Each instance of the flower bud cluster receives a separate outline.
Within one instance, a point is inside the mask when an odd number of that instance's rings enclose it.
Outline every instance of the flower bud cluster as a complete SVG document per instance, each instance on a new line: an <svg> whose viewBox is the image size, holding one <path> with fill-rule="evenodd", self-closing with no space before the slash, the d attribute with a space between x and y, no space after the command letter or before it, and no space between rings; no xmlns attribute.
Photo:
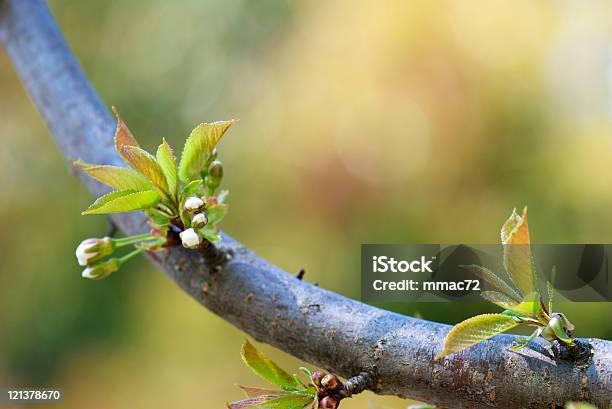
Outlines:
<svg viewBox="0 0 612 409"><path fill-rule="evenodd" d="M326 409L336 409L339 405L340 401L342 398L338 392L342 389L343 385L339 378L335 374L329 373L325 373L322 371L314 371L311 376L311 381L317 388L319 399L319 407Z"/></svg>
<svg viewBox="0 0 612 409"><path fill-rule="evenodd" d="M100 260L105 257L112 254L116 248L115 240L109 237L102 238L89 238L80 243L76 250L76 255L79 265L86 266L82 273L82 277L97 280L107 277L114 272L118 270L121 264L119 259L114 258L101 262Z"/></svg>
<svg viewBox="0 0 612 409"><path fill-rule="evenodd" d="M179 234L182 243L185 248L194 249L199 247L203 240L197 232L197 230L205 227L208 223L208 218L205 210L205 202L201 197L192 196L185 199L184 206L184 210L189 217L190 215L190 223L191 227L186 229Z"/></svg>
<svg viewBox="0 0 612 409"><path fill-rule="evenodd" d="M95 280L107 277L111 274L119 269L122 264L137 254L145 250L150 249L159 244L151 234L144 234L119 238L113 238L109 237L99 238L90 238L85 240L78 245L75 253L79 264L85 268L82 273L82 277ZM119 258L106 258L114 253L117 249L126 246L136 246L136 250Z"/></svg>

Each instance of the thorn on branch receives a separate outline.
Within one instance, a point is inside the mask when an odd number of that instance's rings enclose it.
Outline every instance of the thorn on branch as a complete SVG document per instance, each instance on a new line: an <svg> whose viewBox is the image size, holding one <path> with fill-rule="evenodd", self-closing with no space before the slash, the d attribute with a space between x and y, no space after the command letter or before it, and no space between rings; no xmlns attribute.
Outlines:
<svg viewBox="0 0 612 409"><path fill-rule="evenodd" d="M301 268L295 276L298 280L303 280L303 278L305 274L305 269Z"/></svg>

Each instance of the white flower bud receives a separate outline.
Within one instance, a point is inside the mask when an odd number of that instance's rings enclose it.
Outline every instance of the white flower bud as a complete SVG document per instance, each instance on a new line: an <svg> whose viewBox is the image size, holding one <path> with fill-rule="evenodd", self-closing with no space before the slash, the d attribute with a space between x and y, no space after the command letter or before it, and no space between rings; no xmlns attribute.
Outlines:
<svg viewBox="0 0 612 409"><path fill-rule="evenodd" d="M112 253L115 248L115 246L111 238L106 237L102 239L96 238L87 239L80 243L76 250L76 255L79 265L86 266L92 262Z"/></svg>
<svg viewBox="0 0 612 409"><path fill-rule="evenodd" d="M186 248L191 248L189 249L197 248L200 244L202 240L200 236L197 234L193 228L189 228L180 233L180 237L183 245Z"/></svg>
<svg viewBox="0 0 612 409"><path fill-rule="evenodd" d="M198 213L192 218L191 225L196 228L200 228L204 226L208 223L208 219L205 213Z"/></svg>
<svg viewBox="0 0 612 409"><path fill-rule="evenodd" d="M204 201L201 199L197 197L191 196L193 197L189 197L185 200L184 207L187 210L196 210L200 208L204 205Z"/></svg>
<svg viewBox="0 0 612 409"><path fill-rule="evenodd" d="M82 272L82 277L94 280L98 280L107 277L114 272L118 270L121 265L121 260L114 258L98 264L87 268Z"/></svg>

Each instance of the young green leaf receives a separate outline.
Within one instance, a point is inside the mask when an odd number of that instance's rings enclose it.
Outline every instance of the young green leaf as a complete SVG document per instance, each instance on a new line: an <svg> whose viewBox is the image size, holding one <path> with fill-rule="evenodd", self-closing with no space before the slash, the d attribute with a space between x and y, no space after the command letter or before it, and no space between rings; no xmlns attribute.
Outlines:
<svg viewBox="0 0 612 409"><path fill-rule="evenodd" d="M494 287L502 293L519 303L522 299L521 295L501 278L490 270L484 267L472 264L473 265L461 265L460 267L470 272L476 276L484 280Z"/></svg>
<svg viewBox="0 0 612 409"><path fill-rule="evenodd" d="M565 331L563 327L563 320L557 316L553 316L544 331L545 338L549 339L553 339L555 338L569 345L574 345L574 341ZM553 336L549 333L551 332L555 335Z"/></svg>
<svg viewBox="0 0 612 409"><path fill-rule="evenodd" d="M103 214L119 212L126 212L140 210L145 210L155 206L160 200L159 196L154 190L142 191L125 190L112 192L97 199L89 208L82 212L83 215L92 214Z"/></svg>
<svg viewBox="0 0 612 409"><path fill-rule="evenodd" d="M308 368L304 367L300 367L299 370L305 375L307 379L311 379L312 375L312 373Z"/></svg>
<svg viewBox="0 0 612 409"><path fill-rule="evenodd" d="M167 196L169 192L168 184L164 172L153 156L141 148L133 146L123 146L122 151L129 165L141 174L148 178L161 195Z"/></svg>
<svg viewBox="0 0 612 409"><path fill-rule="evenodd" d="M222 204L214 204L206 207L208 208L206 210L208 218L208 222L214 226L216 226L220 223L227 213L228 209L228 205Z"/></svg>
<svg viewBox="0 0 612 409"><path fill-rule="evenodd" d="M296 383L300 385L301 387L306 388L308 387L301 379L298 374L293 373L292 376Z"/></svg>
<svg viewBox="0 0 612 409"><path fill-rule="evenodd" d="M181 195L183 197L191 196L197 193L203 183L203 179L195 179L197 180L193 180L184 186L182 190Z"/></svg>
<svg viewBox="0 0 612 409"><path fill-rule="evenodd" d="M527 218L527 208L525 207L521 216L516 213L516 209L514 209L511 215L501 228L501 236L503 248L503 260L505 269L513 282L523 295L536 291L535 274L532 263L529 232Z"/></svg>
<svg viewBox="0 0 612 409"><path fill-rule="evenodd" d="M556 283L556 268L557 267L553 266L551 274L551 280L547 282L547 292L548 310L548 314L552 314L553 310L554 287L554 285L555 281Z"/></svg>
<svg viewBox="0 0 612 409"><path fill-rule="evenodd" d="M169 191L174 197L177 193L178 185L177 166L175 158L172 149L166 141L167 140L163 139L157 150L156 154L156 158L158 163L162 169L165 175Z"/></svg>
<svg viewBox="0 0 612 409"><path fill-rule="evenodd" d="M172 221L172 217L160 211L156 208L152 208L145 211L146 215L151 219L147 222L158 234L162 235L166 235L170 228L170 222Z"/></svg>
<svg viewBox="0 0 612 409"><path fill-rule="evenodd" d="M300 409L304 408L312 403L314 396L298 395L288 395L286 396L280 397L269 401L259 405L261 408L272 409Z"/></svg>
<svg viewBox="0 0 612 409"><path fill-rule="evenodd" d="M152 187L151 183L142 175L130 169L116 166L104 165L93 165L78 161L74 161L74 166L78 168L88 175L107 185L116 190L132 190L137 191L146 190L150 190Z"/></svg>
<svg viewBox="0 0 612 409"><path fill-rule="evenodd" d="M515 320L508 316L500 314L482 314L470 318L454 326L445 338L443 351L436 356L435 361L450 354L460 351L490 338L496 335L519 325Z"/></svg>
<svg viewBox="0 0 612 409"><path fill-rule="evenodd" d="M516 351L518 351L529 344L534 339L542 333L542 327L537 327L528 338L521 338L517 337L517 341L521 342L517 345L511 347L511 350Z"/></svg>
<svg viewBox="0 0 612 409"><path fill-rule="evenodd" d="M232 120L209 123L203 123L193 129L185 144L179 165L179 177L182 182L187 183L197 178L201 178L201 174L208 162L216 145L227 130L236 120Z"/></svg>
<svg viewBox="0 0 612 409"><path fill-rule="evenodd" d="M219 233L217 228L212 228L208 225L203 228L199 230L198 231L198 232L202 237L206 239L212 243L217 243L221 241L222 239L221 235Z"/></svg>
<svg viewBox="0 0 612 409"><path fill-rule="evenodd" d="M299 387L300 385L296 383L292 376L285 371L265 355L257 350L248 340L245 340L241 354L244 361L256 374L271 383L283 387Z"/></svg>
<svg viewBox="0 0 612 409"><path fill-rule="evenodd" d="M121 157L125 161L126 159L123 153L123 146L134 146L139 147L138 143L119 114L116 108L113 105L112 110L117 120L117 125L114 138L116 151Z"/></svg>
<svg viewBox="0 0 612 409"><path fill-rule="evenodd" d="M565 409L597 409L597 407L588 403L584 402L567 402L565 405Z"/></svg>
<svg viewBox="0 0 612 409"><path fill-rule="evenodd" d="M532 292L526 296L522 302L507 309L514 312L518 313L521 315L526 316L535 320L542 314L542 306L540 300L540 296L538 292Z"/></svg>
<svg viewBox="0 0 612 409"><path fill-rule="evenodd" d="M509 297L502 293L494 291L482 291L480 294L484 299L505 309L511 309L518 304L515 300Z"/></svg>

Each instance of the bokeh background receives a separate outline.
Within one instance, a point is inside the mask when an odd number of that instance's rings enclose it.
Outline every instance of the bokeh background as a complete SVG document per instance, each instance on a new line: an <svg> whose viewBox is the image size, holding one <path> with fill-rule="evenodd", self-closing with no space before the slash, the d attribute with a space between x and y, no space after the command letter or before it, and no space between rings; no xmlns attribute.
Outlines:
<svg viewBox="0 0 612 409"><path fill-rule="evenodd" d="M163 135L177 147L198 122L236 117L240 119L219 147L226 169L225 186L231 190L231 213L224 223L225 230L288 271L307 270L306 279L350 297L359 297L359 249L363 242L448 242L497 243L500 226L514 206L529 205L532 239L540 243L612 242L612 4L604 1L477 1L394 1L186 0L175 3L161 0L99 1L51 0L50 5L76 55L106 103L116 105L145 148L154 148ZM60 154L4 54L0 52L0 223L0 385L47 385L65 388L64 408L222 408L227 400L242 398L235 383L263 385L241 362L238 351L245 335L197 305L142 258L103 282L82 280L73 251L82 238L102 235L106 228L104 217L78 215L92 200ZM611 304L574 304L563 306L581 335L612 339ZM483 305L386 305L385 307L427 319L452 323L489 308ZM365 394L344 405L353 408L405 408L408 401ZM297 367L298 361L264 345L263 349L285 365Z"/></svg>

